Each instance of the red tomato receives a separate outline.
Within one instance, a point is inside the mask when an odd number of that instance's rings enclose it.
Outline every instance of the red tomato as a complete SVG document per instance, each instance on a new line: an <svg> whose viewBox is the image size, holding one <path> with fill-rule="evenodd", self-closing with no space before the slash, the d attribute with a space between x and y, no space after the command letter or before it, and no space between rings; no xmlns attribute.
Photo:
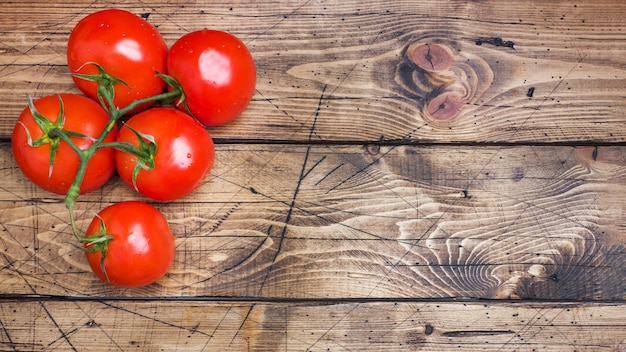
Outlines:
<svg viewBox="0 0 626 352"><path fill-rule="evenodd" d="M71 73L90 74L98 73L96 67L87 63L94 62L102 66L109 75L122 79L127 85L119 84L115 86L114 104L121 109L136 100L162 93L165 87L165 83L155 72L166 73L167 45L160 33L152 25L142 18L124 10L114 9L107 9L90 14L78 22L69 36L67 48L67 56L68 66ZM79 89L92 98L97 99L97 83L74 77L75 82ZM144 104L141 109L146 108L148 104Z"/></svg>
<svg viewBox="0 0 626 352"><path fill-rule="evenodd" d="M161 212L147 203L136 201L127 201L114 204L102 210L92 221L86 232L87 238L100 234L101 225L103 222L107 234L112 235L113 239L108 242L104 262L105 275L101 268L102 251L84 252L93 272L103 281L115 286L126 287L136 287L148 285L163 277L173 263L175 251L174 237L166 220ZM89 249L92 245L86 244L84 248Z"/></svg>
<svg viewBox="0 0 626 352"><path fill-rule="evenodd" d="M213 164L215 151L211 136L203 126L190 116L173 108L151 108L130 118L120 130L117 141L130 143L138 147L140 144L137 136L128 126L141 134L151 136L156 144L156 154L143 158L138 161L148 164L153 162L153 166L150 170L144 169L139 170L136 179L137 190L143 195L158 201L168 201L180 198L188 194L197 188L209 172ZM123 181L134 189L133 174L139 157L116 149L116 165L118 173Z"/></svg>
<svg viewBox="0 0 626 352"><path fill-rule="evenodd" d="M256 71L254 61L246 46L237 37L225 32L213 30L202 30L186 34L174 43L170 50L167 63L168 74L178 80L185 94L185 98L191 113L206 126L215 126L224 124L238 117L248 105L254 93L256 81Z"/></svg>
<svg viewBox="0 0 626 352"><path fill-rule="evenodd" d="M43 189L59 194L66 194L76 175L79 165L79 158L76 152L65 142L55 138L59 142L51 173L49 175L50 159L50 144L48 143L35 147L30 147L28 133L33 141L42 137L49 138L42 130L36 122L29 107L25 107L13 129L11 144L13 155L18 166L27 178ZM65 119L63 125L64 130L77 132L94 138L98 137L108 123L109 119L105 110L96 102L86 97L72 94L62 94L43 97L34 101L35 109L53 123L57 120L60 110L59 96L63 102ZM100 187L109 179L115 170L114 152L113 148L105 148L97 151L89 162L80 190L84 193ZM82 150L89 148L93 142L87 138L71 137L70 139ZM114 142L118 128L114 128L110 134L106 137L105 142Z"/></svg>

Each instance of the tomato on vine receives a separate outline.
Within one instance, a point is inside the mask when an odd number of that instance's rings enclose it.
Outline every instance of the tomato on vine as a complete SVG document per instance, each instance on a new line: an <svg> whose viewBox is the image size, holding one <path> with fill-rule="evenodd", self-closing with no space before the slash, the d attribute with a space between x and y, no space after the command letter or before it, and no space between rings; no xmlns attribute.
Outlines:
<svg viewBox="0 0 626 352"><path fill-rule="evenodd" d="M98 82L114 86L114 106L120 108L125 107L134 101L162 93L166 84L156 73L165 73L168 49L165 40L155 27L141 17L121 9L107 9L90 14L79 21L73 29L69 37L67 47L67 62L75 83L82 92L93 99L98 99ZM146 103L136 108L134 112L144 109L151 104ZM100 68L107 73L102 74Z"/></svg>
<svg viewBox="0 0 626 352"><path fill-rule="evenodd" d="M159 201L171 201L188 195L202 183L212 168L215 156L213 140L205 127L222 125L235 119L246 109L254 94L256 82L255 63L248 49L241 40L229 33L208 29L188 33L175 42L169 52L165 41L156 28L142 18L124 10L110 9L95 12L81 19L72 30L67 43L67 61L69 70L76 85L87 97L74 94L62 94L44 97L31 102L20 116L13 130L12 142L13 154L19 168L33 183L49 191L64 195L72 232L84 251L92 271L104 282L120 287L137 287L151 284L165 275L174 261L174 237L163 214L153 206L139 201L127 201L114 204L104 209L94 218L83 236L76 225L74 209L78 195L101 187L116 170L123 181L146 197ZM174 107L150 107L157 102L168 104L174 103ZM118 130L118 124L130 117Z"/></svg>
<svg viewBox="0 0 626 352"><path fill-rule="evenodd" d="M94 218L87 229L85 239L94 239L90 242L85 241L85 254L91 268L98 278L104 282L115 286L126 287L138 287L148 285L163 277L173 263L175 251L174 237L166 219L158 209L146 203L138 201L126 201L111 205L101 211Z"/></svg>
<svg viewBox="0 0 626 352"><path fill-rule="evenodd" d="M68 139L80 150L87 150L105 129L109 121L108 113L96 102L86 97L73 94L48 95L37 99L22 111L13 129L11 142L13 156L18 166L25 176L38 186L48 191L59 194L67 193L76 176L80 161L77 151L61 137L59 132L65 133ZM80 193L88 192L100 187L110 178L115 170L114 150L110 147L96 150L88 163L80 188ZM114 142L118 129L114 126L103 142Z"/></svg>
<svg viewBox="0 0 626 352"><path fill-rule="evenodd" d="M173 108L152 108L131 117L120 129L117 140L120 145L126 147L121 150L116 150L116 167L119 175L124 182L145 196L158 201L169 201L183 197L197 188L205 178L213 165L215 153L213 141L208 131L199 123L189 115Z"/></svg>
<svg viewBox="0 0 626 352"><path fill-rule="evenodd" d="M221 31L205 29L188 33L177 40L171 47L167 61L167 73L178 81L184 92L183 101L177 107L188 108L190 113L206 126L213 126L222 125L233 120L243 112L249 103L254 93L256 82L256 70L254 60L248 49L241 40L229 33Z"/></svg>

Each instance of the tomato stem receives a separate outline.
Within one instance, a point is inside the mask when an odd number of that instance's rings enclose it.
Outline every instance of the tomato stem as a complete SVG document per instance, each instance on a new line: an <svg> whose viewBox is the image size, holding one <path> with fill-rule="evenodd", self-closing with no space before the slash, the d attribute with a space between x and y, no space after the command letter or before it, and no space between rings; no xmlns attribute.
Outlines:
<svg viewBox="0 0 626 352"><path fill-rule="evenodd" d="M78 171L75 178L66 195L65 200L65 205L68 210L70 218L70 222L74 236L80 241L80 236L77 228L75 223L74 212L74 206L76 202L77 198L80 193L80 186L84 177L87 164L86 159L81 158Z"/></svg>
<svg viewBox="0 0 626 352"><path fill-rule="evenodd" d="M118 110L120 117L127 114L138 106L148 103L159 101L175 99L181 96L182 90L178 89L174 89L174 90L166 92L153 96L142 99L136 100L131 103L125 107Z"/></svg>

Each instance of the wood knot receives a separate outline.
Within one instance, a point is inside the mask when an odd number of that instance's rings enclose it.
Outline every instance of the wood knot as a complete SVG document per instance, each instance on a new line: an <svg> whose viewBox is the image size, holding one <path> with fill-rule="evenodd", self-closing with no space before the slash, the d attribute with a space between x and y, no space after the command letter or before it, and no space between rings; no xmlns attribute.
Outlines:
<svg viewBox="0 0 626 352"><path fill-rule="evenodd" d="M456 48L453 50L454 44L447 45L441 41L435 42L431 41L425 42L418 41L410 44L405 48L402 59L396 69L396 81L408 92L413 96L420 107L424 118L434 121L448 121L456 117L467 105L475 103L491 84L493 80L493 73L485 61L480 58Z"/></svg>
<svg viewBox="0 0 626 352"><path fill-rule="evenodd" d="M434 329L432 325L428 324L426 324L425 327L424 331L426 335L431 335L433 333Z"/></svg>
<svg viewBox="0 0 626 352"><path fill-rule="evenodd" d="M427 105L426 110L429 116L434 119L439 120L446 120L450 119L454 117L459 113L462 108L464 104L463 97L455 92L445 92L439 95L438 95L431 99Z"/></svg>
<svg viewBox="0 0 626 352"><path fill-rule="evenodd" d="M453 59L451 50L444 46L433 43L426 43L424 44L419 44L412 47L407 51L407 58L424 70L432 72L443 71L450 69Z"/></svg>

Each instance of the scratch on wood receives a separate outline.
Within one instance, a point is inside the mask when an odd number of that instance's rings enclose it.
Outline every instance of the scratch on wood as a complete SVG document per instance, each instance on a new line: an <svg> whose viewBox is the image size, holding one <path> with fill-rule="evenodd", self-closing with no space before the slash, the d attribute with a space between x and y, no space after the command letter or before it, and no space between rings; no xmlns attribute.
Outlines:
<svg viewBox="0 0 626 352"><path fill-rule="evenodd" d="M461 331L448 331L443 333L444 336L449 337L461 337L461 338L481 336L490 336L506 334L512 334L516 332L509 330L463 330Z"/></svg>
<svg viewBox="0 0 626 352"><path fill-rule="evenodd" d="M263 239L255 249L249 252L250 253L244 256L238 261L237 262L221 271L220 270L220 274L222 274L231 270L239 266L248 260L253 257L253 255L263 248L264 245L267 240L271 235L272 227L274 225L270 225L268 228L267 232L267 236ZM207 281L211 278L208 278L208 279L200 281L201 282Z"/></svg>
<svg viewBox="0 0 626 352"><path fill-rule="evenodd" d="M308 141L311 141L313 135L316 127L317 119L318 119L321 108L322 103L324 99L324 94L327 88L327 85L323 85L322 89L314 115L314 119L309 132Z"/></svg>
<svg viewBox="0 0 626 352"><path fill-rule="evenodd" d="M301 127L304 126L304 123L298 120L288 112L284 109L279 106L278 104L274 103L274 100L270 98L265 97L261 91L256 90L256 94L260 95L265 101L269 103L276 109L281 112L292 120L298 123Z"/></svg>
<svg viewBox="0 0 626 352"><path fill-rule="evenodd" d="M69 337L62 329L58 324L56 320L50 312L46 307L43 301L39 301L39 304L57 330L61 335L59 338L65 341L71 349L73 351L77 351L77 350L73 345L70 340Z"/></svg>
<svg viewBox="0 0 626 352"><path fill-rule="evenodd" d="M281 24L286 20L288 19L288 17L294 14L302 8L308 5L311 1L309 0L296 7L286 15L281 16L279 21L274 24L266 29L265 31L258 33L258 35L247 42L244 44L249 45L258 38L264 35L268 32L273 30Z"/></svg>
<svg viewBox="0 0 626 352"><path fill-rule="evenodd" d="M564 312L570 310L569 308L565 307L562 309L550 319L545 318L547 312L551 310L538 309L535 315L525 324L523 328L519 330L516 334L506 341L502 346L503 349L505 347L515 349L513 342L516 336L525 339L531 340L534 336L525 336L529 331L533 331L536 335L536 331L534 330L535 326L542 318L546 320L545 324L548 325L552 324L555 319ZM567 343L571 346L577 345L571 341L565 334L560 334L570 343ZM516 345L521 346L521 342ZM559 330L556 326L555 328Z"/></svg>
<svg viewBox="0 0 626 352"><path fill-rule="evenodd" d="M307 178L305 177L316 167L322 162L326 159L326 156L324 156L319 160L310 168L306 172L303 176L303 178Z"/></svg>
<svg viewBox="0 0 626 352"><path fill-rule="evenodd" d="M345 165L344 163L340 163L340 164L331 170L319 180L315 183L316 187L318 185L344 165Z"/></svg>
<svg viewBox="0 0 626 352"><path fill-rule="evenodd" d="M218 229L222 224L225 220L226 220L238 209L241 204L242 203L236 203L236 204L223 214L216 222L212 227L207 230L207 233L211 233ZM249 189L254 193L253 188Z"/></svg>
<svg viewBox="0 0 626 352"><path fill-rule="evenodd" d="M147 315L119 306L109 303L105 301L96 301L103 305L117 310L123 312L127 313L162 324L166 326L182 330L188 332L189 328L184 326L178 325L155 317L151 317ZM212 337L212 334L207 333L201 330L196 329L196 333L210 337Z"/></svg>
<svg viewBox="0 0 626 352"><path fill-rule="evenodd" d="M567 77L569 77L573 71L577 68L587 55L580 57L577 61L567 73L558 82L546 96L539 104L530 114L529 116L522 121L519 125L512 128L511 130L513 133L517 133L537 112L541 110L543 106L563 83Z"/></svg>
<svg viewBox="0 0 626 352"><path fill-rule="evenodd" d="M306 167L309 159L311 148L310 144L306 150L299 177L289 207L275 252L270 265L259 287L259 291L260 293L263 289L267 280L273 271L274 265L281 251L285 238L288 226L290 222L293 211L295 207L297 197L303 180L307 176ZM321 106L324 99L324 95L327 85L324 85L321 92L316 110L314 115L314 119L310 129L309 138L310 141L314 133Z"/></svg>
<svg viewBox="0 0 626 352"><path fill-rule="evenodd" d="M236 339L239 334L242 330L249 318L251 313L255 306L255 304L251 304L245 316L244 316L240 325L230 342L228 346L231 346Z"/></svg>
<svg viewBox="0 0 626 352"><path fill-rule="evenodd" d="M0 320L0 327L6 337L7 343L11 350L16 351L17 351L17 348L12 339L11 335L10 335L8 330L1 319Z"/></svg>

